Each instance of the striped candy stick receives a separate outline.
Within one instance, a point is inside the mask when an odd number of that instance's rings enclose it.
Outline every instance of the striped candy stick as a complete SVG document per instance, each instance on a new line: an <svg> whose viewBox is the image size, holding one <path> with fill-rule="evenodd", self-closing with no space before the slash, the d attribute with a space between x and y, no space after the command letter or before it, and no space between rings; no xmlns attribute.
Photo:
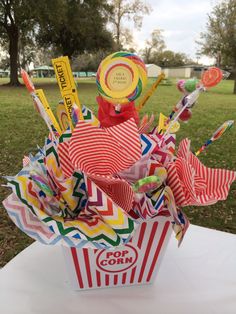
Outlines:
<svg viewBox="0 0 236 314"><path fill-rule="evenodd" d="M178 119L184 110L188 107L190 107L194 105L194 104L197 100L200 94L200 92L204 89L201 87L197 88L197 89L187 96L186 95L186 100L185 104L178 112L173 121L170 122L166 131L163 136L162 140L164 141L164 140L169 133L173 125Z"/></svg>
<svg viewBox="0 0 236 314"><path fill-rule="evenodd" d="M227 120L229 121L225 121L213 134L211 138L207 140L203 146L198 150L195 153L196 157L197 156L202 152L213 142L217 140L227 131L233 126L234 122L234 120Z"/></svg>
<svg viewBox="0 0 236 314"><path fill-rule="evenodd" d="M192 92L189 96L198 90L202 92L205 91L205 88L208 88L216 86L219 82L220 83L223 78L223 74L221 70L220 69L215 67L212 67L207 70L208 71L203 72L201 79L201 83L200 84L195 91ZM184 98L188 98L189 97L185 95L177 104L172 110L169 116L167 122L166 120L166 125L169 124L169 123L176 113L178 113L178 118L182 112L189 106L187 105L186 107L185 104L182 108L182 103L184 102ZM191 106L192 106L195 104L193 103ZM175 121L177 121L176 118Z"/></svg>
<svg viewBox="0 0 236 314"><path fill-rule="evenodd" d="M21 74L23 81L25 85L32 97L35 105L36 109L42 117L47 125L53 139L56 140L55 132L54 131L55 128L51 119L43 104L37 95L36 92L35 88L26 71L22 69L21 70Z"/></svg>
<svg viewBox="0 0 236 314"><path fill-rule="evenodd" d="M186 96L182 97L180 101L175 105L175 108L174 106L170 114L165 122L165 125L168 125L173 117L175 113L179 111L181 107L185 97L187 97Z"/></svg>

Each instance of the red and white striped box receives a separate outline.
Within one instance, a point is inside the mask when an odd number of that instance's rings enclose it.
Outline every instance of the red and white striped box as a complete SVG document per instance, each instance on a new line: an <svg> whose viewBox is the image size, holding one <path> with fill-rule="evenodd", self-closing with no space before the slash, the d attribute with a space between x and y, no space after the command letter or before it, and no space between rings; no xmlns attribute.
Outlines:
<svg viewBox="0 0 236 314"><path fill-rule="evenodd" d="M76 290L94 289L119 286L123 286L152 283L155 278L161 263L162 258L169 240L172 230L170 217L165 217L159 216L151 220L142 222L129 243L123 246L113 249L100 249L82 248L80 249L63 247L63 249L72 286Z"/></svg>

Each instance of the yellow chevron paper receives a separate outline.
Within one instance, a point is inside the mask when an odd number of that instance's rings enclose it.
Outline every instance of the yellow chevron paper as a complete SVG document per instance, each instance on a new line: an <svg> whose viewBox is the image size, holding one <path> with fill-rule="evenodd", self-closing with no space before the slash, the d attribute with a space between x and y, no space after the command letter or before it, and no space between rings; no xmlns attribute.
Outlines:
<svg viewBox="0 0 236 314"><path fill-rule="evenodd" d="M76 183L76 179L75 177L71 177L61 181L59 181L59 183L61 187L61 194L64 200L65 200L69 207L72 211L77 207L78 203L78 198L72 194Z"/></svg>
<svg viewBox="0 0 236 314"><path fill-rule="evenodd" d="M168 125L166 125L166 120L167 122L168 117L161 113L160 112L159 118L158 129L158 133L162 132L160 131L165 131L167 129ZM175 133L179 130L180 126L179 122L177 121L171 126L170 131L170 133Z"/></svg>
<svg viewBox="0 0 236 314"><path fill-rule="evenodd" d="M73 177L67 178L65 180L63 173L61 169L58 165L55 154L51 153L45 157L45 165L50 174L53 175L53 179L57 182L55 182L60 188L61 194L63 199L65 200L69 207L72 211L77 207L78 201L77 197L76 197L72 195L75 184L76 178L72 176Z"/></svg>
<svg viewBox="0 0 236 314"><path fill-rule="evenodd" d="M124 210L119 207L114 203L113 205L112 201L108 198L107 197L106 204L103 205L105 206L100 206L96 208L96 209L100 215L102 215L103 220L114 229L118 229L128 225L127 220L128 222L128 217Z"/></svg>
<svg viewBox="0 0 236 314"><path fill-rule="evenodd" d="M56 130L59 134L60 136L62 133L62 131L51 109L49 103L48 103L45 95L43 90L42 89L38 89L34 92L36 92L36 94L42 103L46 112L48 115L52 123L52 124Z"/></svg>
<svg viewBox="0 0 236 314"><path fill-rule="evenodd" d="M69 119L64 104L59 103L57 107L56 113L57 111L57 117L59 121L62 131L65 132L70 125Z"/></svg>
<svg viewBox="0 0 236 314"><path fill-rule="evenodd" d="M82 233L91 238L95 238L95 237L101 234L107 235L106 236L113 239L113 241L117 241L117 237L118 237L116 233L109 225L104 222L103 222L102 218L98 218L95 225L95 222L91 227L89 223L87 223L85 219L84 221L81 219L64 221L63 223L66 228L71 227L78 228ZM62 222L62 219L59 217L52 217L56 220Z"/></svg>
<svg viewBox="0 0 236 314"><path fill-rule="evenodd" d="M61 234L61 230L58 226L58 223L60 223L67 235L69 237L79 232L82 239L88 239L86 238L94 239L98 242L104 243L106 239L112 242L116 243L117 246L120 242L120 238L114 230L105 222L99 214L95 215L95 212L91 217L91 213L81 217L76 220L66 220L62 217L54 215L55 216L50 216L42 209L42 205L37 195L33 189L37 186L31 181L26 177L22 176L18 176L17 180L21 187L21 196L33 209L37 217L45 224L49 226L53 226L53 232L59 235Z"/></svg>
<svg viewBox="0 0 236 314"><path fill-rule="evenodd" d="M54 59L52 59L52 63L54 68L57 80L64 102L67 112L71 128L72 128L71 113L73 104L75 104L79 107L80 111L80 119L83 119L80 102L78 96L75 83L71 69L68 57L64 56L65 57L61 57Z"/></svg>
<svg viewBox="0 0 236 314"><path fill-rule="evenodd" d="M42 209L41 211L42 205L42 204L40 201L40 200L34 190L35 186L36 187L35 183L25 176L17 176L17 181L20 187L20 193L22 198L32 207L36 214L40 219L47 217L47 215Z"/></svg>
<svg viewBox="0 0 236 314"><path fill-rule="evenodd" d="M95 210L102 217L103 221L115 231L119 234L122 240L127 240L131 233L134 231L135 225L133 221L127 214L124 210L114 203L95 183L88 178L89 177L84 176L85 182L87 189L88 202L87 203L88 208Z"/></svg>

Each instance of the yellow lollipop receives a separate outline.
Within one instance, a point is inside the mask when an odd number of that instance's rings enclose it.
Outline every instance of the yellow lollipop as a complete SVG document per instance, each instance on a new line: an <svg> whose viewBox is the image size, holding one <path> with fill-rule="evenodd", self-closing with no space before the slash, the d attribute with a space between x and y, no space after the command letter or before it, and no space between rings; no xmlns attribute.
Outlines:
<svg viewBox="0 0 236 314"><path fill-rule="evenodd" d="M118 104L118 103L122 104L127 103L134 100L140 96L143 87L146 83L147 79L147 74L146 70L145 65L141 59L137 56L131 53L125 52L118 52L108 56L102 61L99 67L97 74L97 84L99 92L103 98L107 99L110 102Z"/></svg>

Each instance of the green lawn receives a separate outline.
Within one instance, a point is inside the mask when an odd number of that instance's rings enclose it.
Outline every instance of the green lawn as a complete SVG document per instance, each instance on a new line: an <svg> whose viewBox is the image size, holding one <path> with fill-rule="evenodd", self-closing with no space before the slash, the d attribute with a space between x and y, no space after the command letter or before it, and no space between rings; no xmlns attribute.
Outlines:
<svg viewBox="0 0 236 314"><path fill-rule="evenodd" d="M42 145L47 134L47 128L42 120L34 110L31 98L24 87L14 88L3 86L6 81L0 78L0 149L1 153L0 164L0 175L14 175L22 168L22 157L30 152L35 153L38 145ZM198 104L194 107L192 119L187 123L182 123L178 136L178 141L186 136L191 139L193 152L197 149L209 138L216 128L226 120L236 119L236 95L232 95L233 81L224 81L217 87L201 95ZM230 232L236 233L236 183L232 187L228 200L209 207L184 208L192 223ZM222 167L236 170L236 126L218 141L211 145L208 150L200 155L200 160L209 167ZM1 204L0 207L0 267L33 241L19 231L9 219ZM171 109L181 96L174 84L170 86L160 86L148 103L143 109L141 115L145 113L156 113L156 120L160 111L166 114L170 113ZM95 98L97 94L95 79L78 79L79 97L82 103L96 111ZM61 97L54 79L37 79L34 84L39 88L43 88L51 106L54 110ZM1 201L11 192L5 188L0 188ZM0 180L4 184L6 180ZM149 85L153 82L149 80Z"/></svg>

